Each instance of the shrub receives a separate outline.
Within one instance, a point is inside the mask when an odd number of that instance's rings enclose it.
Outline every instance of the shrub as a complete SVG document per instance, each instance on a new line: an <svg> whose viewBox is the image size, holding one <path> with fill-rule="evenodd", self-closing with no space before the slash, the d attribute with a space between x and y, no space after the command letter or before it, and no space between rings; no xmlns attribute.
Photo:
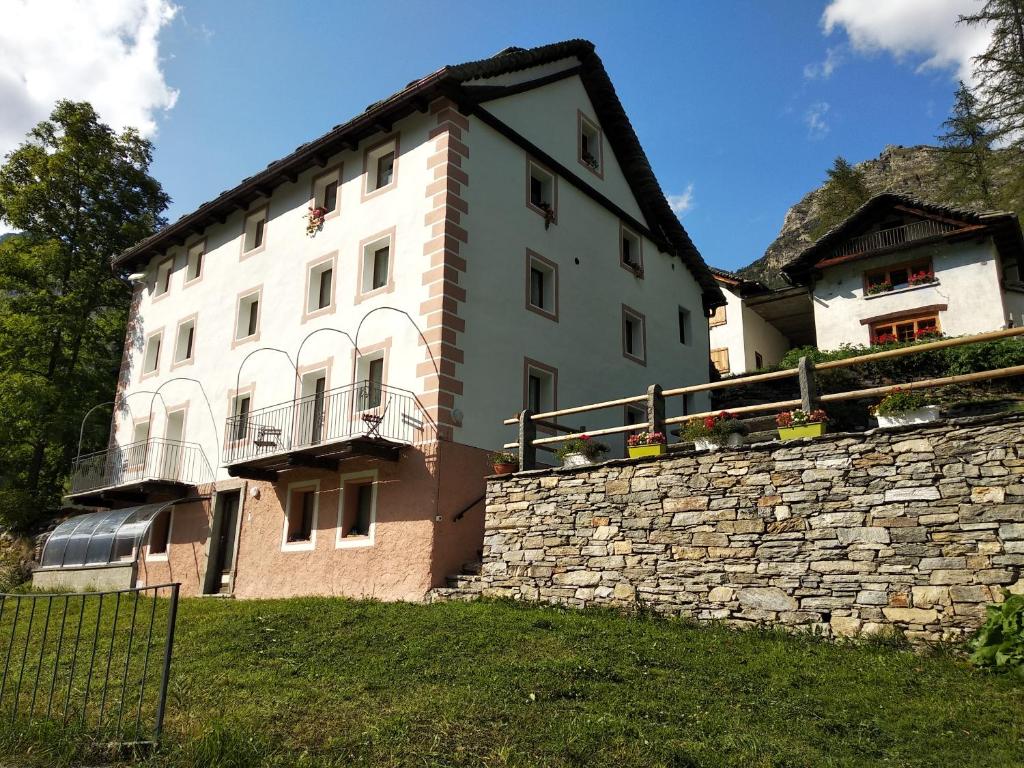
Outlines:
<svg viewBox="0 0 1024 768"><path fill-rule="evenodd" d="M1003 589L1004 603L987 607L987 620L971 641L972 652L971 659L976 665L1010 673L1024 680L1024 595L1014 595Z"/></svg>
<svg viewBox="0 0 1024 768"><path fill-rule="evenodd" d="M557 450L556 455L560 461L564 460L565 456L572 454L581 454L592 460L609 450L608 446L585 435L567 441Z"/></svg>
<svg viewBox="0 0 1024 768"><path fill-rule="evenodd" d="M689 441L700 439L709 440L713 442L724 442L730 434L746 434L747 428L736 416L726 411L722 411L721 413L701 418L694 418L688 421L682 433L682 438Z"/></svg>
<svg viewBox="0 0 1024 768"><path fill-rule="evenodd" d="M879 404L872 409L874 414L884 416L897 415L922 408L931 404L931 399L923 392L916 390L907 390L897 387L890 392Z"/></svg>

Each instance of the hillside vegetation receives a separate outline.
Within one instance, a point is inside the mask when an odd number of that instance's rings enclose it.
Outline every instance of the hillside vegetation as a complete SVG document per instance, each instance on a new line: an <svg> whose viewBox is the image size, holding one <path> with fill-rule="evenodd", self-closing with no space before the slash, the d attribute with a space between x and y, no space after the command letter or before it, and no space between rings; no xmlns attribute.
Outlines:
<svg viewBox="0 0 1024 768"><path fill-rule="evenodd" d="M412 605L321 599L240 602L192 599L181 605L164 750L143 764L163 768L402 766L576 766L621 768L659 766L789 766L1004 766L1024 764L1024 688L1009 678L980 673L947 649L914 654L893 641L839 645L774 631L740 631L602 611L572 611L499 602ZM98 750L71 734L52 731L47 739L0 727L0 751L23 765L98 765Z"/></svg>

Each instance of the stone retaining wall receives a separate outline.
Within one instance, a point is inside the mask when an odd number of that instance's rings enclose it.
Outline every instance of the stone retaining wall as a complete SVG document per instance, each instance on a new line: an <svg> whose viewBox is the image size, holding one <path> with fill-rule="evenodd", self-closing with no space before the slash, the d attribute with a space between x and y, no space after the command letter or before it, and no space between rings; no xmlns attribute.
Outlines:
<svg viewBox="0 0 1024 768"><path fill-rule="evenodd" d="M923 427L829 436L792 443L767 443L736 451L671 453L657 459L619 460L583 469L534 471L488 481L482 576L473 588L487 595L579 605L647 606L657 611L703 619L819 625L838 635L869 633L893 624L915 640L962 634L982 622L985 604L1002 598L1000 587L1024 590L1019 571L1024 563L1024 414L940 422Z"/></svg>

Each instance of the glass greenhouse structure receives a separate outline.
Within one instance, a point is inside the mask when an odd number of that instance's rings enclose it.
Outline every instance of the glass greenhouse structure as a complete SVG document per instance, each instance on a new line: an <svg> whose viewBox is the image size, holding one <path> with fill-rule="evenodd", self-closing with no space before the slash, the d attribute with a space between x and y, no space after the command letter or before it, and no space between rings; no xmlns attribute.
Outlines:
<svg viewBox="0 0 1024 768"><path fill-rule="evenodd" d="M175 502L165 502L120 509L88 513L75 516L59 524L46 541L41 558L41 569L49 569L91 567L130 563L136 560L154 519Z"/></svg>

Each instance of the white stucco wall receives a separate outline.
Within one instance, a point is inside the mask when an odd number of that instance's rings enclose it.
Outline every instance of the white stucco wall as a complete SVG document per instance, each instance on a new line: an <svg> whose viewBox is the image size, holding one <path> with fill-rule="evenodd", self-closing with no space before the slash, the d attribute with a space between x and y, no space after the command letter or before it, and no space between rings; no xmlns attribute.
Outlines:
<svg viewBox="0 0 1024 768"><path fill-rule="evenodd" d="M710 327L710 349L728 348L731 376L757 370L756 354L760 353L765 367L778 363L791 346L788 339L763 318L747 306L741 297L727 286L719 284L728 301L726 309L726 323Z"/></svg>
<svg viewBox="0 0 1024 768"><path fill-rule="evenodd" d="M944 245L931 245L826 268L823 275L813 287L813 304L818 348L834 349L846 344L870 344L869 326L859 321L922 307L945 304L949 308L938 313L941 332L949 337L995 330L1004 327L1006 320L998 277L996 251L990 239L981 242L969 241ZM931 256L937 283L870 296L865 296L863 276L865 272L889 264L898 264Z"/></svg>

